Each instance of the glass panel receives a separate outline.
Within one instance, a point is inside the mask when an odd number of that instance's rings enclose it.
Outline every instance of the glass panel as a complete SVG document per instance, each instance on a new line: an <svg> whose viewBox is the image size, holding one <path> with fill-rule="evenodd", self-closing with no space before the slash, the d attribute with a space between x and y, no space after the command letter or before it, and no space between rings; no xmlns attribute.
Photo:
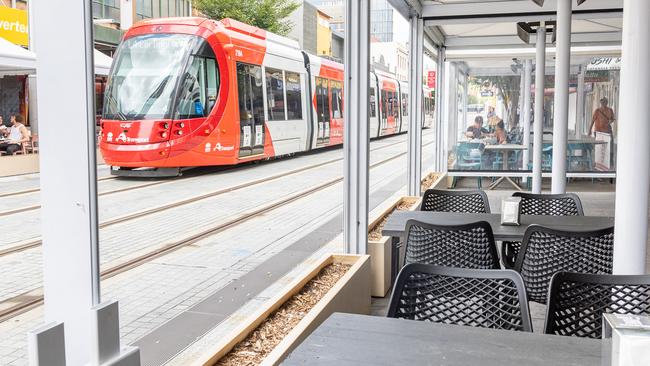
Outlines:
<svg viewBox="0 0 650 366"><path fill-rule="evenodd" d="M316 84L317 106L318 122L329 122L330 120L329 95L328 90L328 80L323 78L316 78Z"/></svg>
<svg viewBox="0 0 650 366"><path fill-rule="evenodd" d="M369 99L370 109L370 116L371 118L375 118L376 116L376 91L374 88L370 88L370 95Z"/></svg>
<svg viewBox="0 0 650 366"><path fill-rule="evenodd" d="M333 118L339 119L342 118L342 112L343 114L342 105L342 84L340 81L330 80L330 84L332 103L332 112Z"/></svg>
<svg viewBox="0 0 650 366"><path fill-rule="evenodd" d="M267 108L268 112L268 117L270 121L285 120L285 113L284 88L283 71L271 68L266 68L267 100L268 104Z"/></svg>
<svg viewBox="0 0 650 366"><path fill-rule="evenodd" d="M404 117L408 116L408 94L404 93L401 94L402 100L402 114Z"/></svg>
<svg viewBox="0 0 650 366"><path fill-rule="evenodd" d="M302 103L301 96L302 90L300 80L300 74L289 72L285 72L286 84L286 98L288 118L290 120L297 120L302 119Z"/></svg>
<svg viewBox="0 0 650 366"><path fill-rule="evenodd" d="M113 70L109 79L109 86L106 95L104 118L124 120L153 119L169 118L172 95L188 53L199 42L199 38L191 35L167 34L137 36L124 41L119 47Z"/></svg>
<svg viewBox="0 0 650 366"><path fill-rule="evenodd" d="M217 60L208 58L206 60L207 82L207 102L206 115L209 114L216 103L217 98L219 89L219 72L216 61Z"/></svg>
<svg viewBox="0 0 650 366"><path fill-rule="evenodd" d="M184 76L183 82L181 84L181 89L182 93L178 100L177 109L175 119L182 119L197 118L206 116L207 106L206 90L207 86L206 79L206 59L201 57L194 57L189 67Z"/></svg>

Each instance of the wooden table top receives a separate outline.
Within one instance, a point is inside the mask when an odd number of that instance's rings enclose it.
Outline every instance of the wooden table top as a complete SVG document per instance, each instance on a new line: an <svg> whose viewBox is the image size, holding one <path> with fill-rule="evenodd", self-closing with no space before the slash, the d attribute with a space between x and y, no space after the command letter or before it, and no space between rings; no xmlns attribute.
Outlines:
<svg viewBox="0 0 650 366"><path fill-rule="evenodd" d="M487 221L491 225L496 241L521 241L528 226L535 224L566 231L590 231L614 226L614 218L599 216L550 216L522 215L520 221L522 225L516 226L501 225L501 216L498 212L493 214L432 212L418 211L394 211L388 218L382 230L382 235L398 237L403 235L408 220L412 219L426 223L440 225L458 225L482 221Z"/></svg>
<svg viewBox="0 0 650 366"><path fill-rule="evenodd" d="M551 365L584 366L601 365L601 340L479 328L363 315L335 313L323 323L292 352L282 365L392 365L424 365L465 366L470 365L493 366L547 366Z"/></svg>

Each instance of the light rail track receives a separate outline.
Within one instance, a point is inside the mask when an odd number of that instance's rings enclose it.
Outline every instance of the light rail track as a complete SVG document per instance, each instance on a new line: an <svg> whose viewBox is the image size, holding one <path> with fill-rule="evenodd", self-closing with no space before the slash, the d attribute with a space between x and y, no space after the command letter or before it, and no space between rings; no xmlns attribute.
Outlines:
<svg viewBox="0 0 650 366"><path fill-rule="evenodd" d="M164 211L170 209L197 202L204 199L210 198L242 189L276 180L287 176L301 173L313 169L341 161L344 158L335 158L326 161L292 170L274 175L216 190L166 204L131 213L107 220L99 224L100 229L113 225ZM27 240L5 249L0 249L0 257L9 255L40 246L43 241L39 238ZM390 147L404 142L400 141L395 143L384 145L371 150L376 151Z"/></svg>
<svg viewBox="0 0 650 366"><path fill-rule="evenodd" d="M339 176L283 198L276 200L256 209L239 214L234 218L203 229L190 235L183 239L167 243L145 253L136 255L120 262L116 261L106 269L101 272L101 279L109 278L117 275L139 266L152 260L182 248L193 244L200 240L204 239L272 211L285 205L316 193L343 181L343 177ZM0 323L30 310L43 304L42 288L38 288L6 300L0 303ZM373 169L404 156L408 153L403 152L370 165L370 169ZM432 141L422 146L433 144ZM329 162L322 162L321 166ZM286 173L281 175L286 176Z"/></svg>
<svg viewBox="0 0 650 366"><path fill-rule="evenodd" d="M190 179L196 179L203 176L199 175L200 176L195 176L177 179L169 179L150 182L116 189L98 193L98 196L104 196L119 193L155 186L159 185L176 183L182 180L185 182ZM0 217L7 216L24 212L32 211L40 209L42 205L33 205L29 206L21 207L4 211L0 211ZM34 193L40 191L40 187L27 190L0 194L0 198L23 194ZM405 141L401 141L381 146L371 150L374 151L382 149L403 143ZM116 179L118 177L104 177L97 180L100 181L112 179ZM4 251L0 250L0 256L2 256ZM240 166L234 166L230 169L234 169ZM342 158L338 158L336 161L342 160Z"/></svg>

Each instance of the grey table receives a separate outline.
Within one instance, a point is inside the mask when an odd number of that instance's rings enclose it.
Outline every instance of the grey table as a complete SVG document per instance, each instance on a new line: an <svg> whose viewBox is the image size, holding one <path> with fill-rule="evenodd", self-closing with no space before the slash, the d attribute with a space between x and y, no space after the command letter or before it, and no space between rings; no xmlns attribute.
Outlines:
<svg viewBox="0 0 650 366"><path fill-rule="evenodd" d="M496 144L492 145L486 145L483 151L493 151L502 153L503 165L503 170L507 172L509 171L508 160L508 153L512 151L521 151L526 150L526 146L519 144ZM499 178L494 182L490 185L488 189L491 190L495 188L504 181L508 182L519 191L523 191L521 187L509 177L505 176Z"/></svg>
<svg viewBox="0 0 650 366"><path fill-rule="evenodd" d="M505 226L500 224L501 214L448 213L440 212L408 211L394 211L389 217L382 230L383 236L399 237L403 236L407 220L412 219L427 223L441 225L458 225L480 221L486 221L491 225L496 241L521 241L528 226L532 224L536 224L560 230L575 231L585 231L606 228L614 225L614 217L588 216L547 216L521 215L521 226Z"/></svg>
<svg viewBox="0 0 650 366"><path fill-rule="evenodd" d="M417 321L349 314L335 313L322 324L296 348L281 365L406 365L465 366L470 365L493 366L549 366L553 365L582 366L601 366L601 344L600 340L468 327Z"/></svg>

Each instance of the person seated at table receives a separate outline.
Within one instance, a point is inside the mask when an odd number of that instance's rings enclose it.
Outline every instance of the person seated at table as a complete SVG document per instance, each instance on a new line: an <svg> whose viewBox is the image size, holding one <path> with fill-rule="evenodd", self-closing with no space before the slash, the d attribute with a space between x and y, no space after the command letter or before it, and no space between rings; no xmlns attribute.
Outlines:
<svg viewBox="0 0 650 366"><path fill-rule="evenodd" d="M29 133L27 129L23 124L24 118L20 115L12 116L10 120L12 124L8 131L7 140L1 143L0 144L0 151L5 151L7 154L12 155L16 152L22 149L22 144L30 140Z"/></svg>
<svg viewBox="0 0 650 366"><path fill-rule="evenodd" d="M466 134L465 134L467 138L474 139L481 139L483 136L483 134L488 134L489 132L488 130L482 127L483 123L483 117L481 116L476 116L473 125L467 128Z"/></svg>
<svg viewBox="0 0 650 366"><path fill-rule="evenodd" d="M505 126L503 120L500 120L496 125L495 135L497 143L498 144L506 144L507 142L507 135L505 130Z"/></svg>

